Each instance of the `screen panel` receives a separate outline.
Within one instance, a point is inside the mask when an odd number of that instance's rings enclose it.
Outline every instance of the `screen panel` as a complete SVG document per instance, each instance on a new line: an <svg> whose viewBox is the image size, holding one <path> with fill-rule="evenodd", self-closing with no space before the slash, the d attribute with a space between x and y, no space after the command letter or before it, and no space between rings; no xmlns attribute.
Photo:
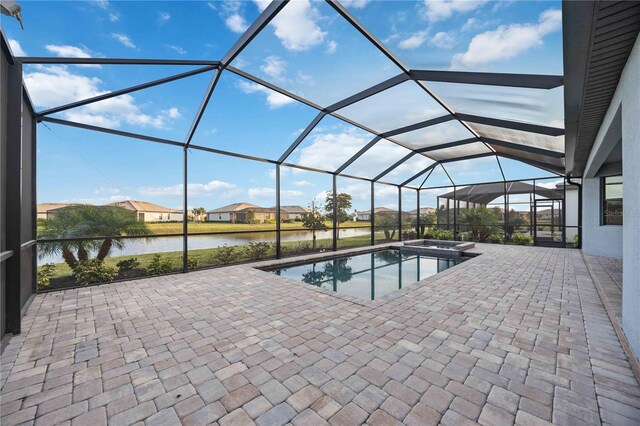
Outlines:
<svg viewBox="0 0 640 426"><path fill-rule="evenodd" d="M325 107L399 74L400 70L331 7L324 2L312 2L303 0L288 3L273 20L242 52L231 65L251 73ZM266 7L266 3L258 3L262 7Z"/></svg>
<svg viewBox="0 0 640 426"><path fill-rule="evenodd" d="M441 106L426 92L413 81L407 81L398 85L337 111L340 115L359 122L370 128L382 133L434 118L443 116L449 113Z"/></svg>

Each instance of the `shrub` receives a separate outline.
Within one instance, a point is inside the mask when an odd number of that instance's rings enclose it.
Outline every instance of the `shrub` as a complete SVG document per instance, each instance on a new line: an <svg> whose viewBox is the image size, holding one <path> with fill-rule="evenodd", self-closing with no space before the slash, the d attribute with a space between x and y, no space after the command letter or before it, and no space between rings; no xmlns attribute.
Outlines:
<svg viewBox="0 0 640 426"><path fill-rule="evenodd" d="M453 230L441 229L436 228L432 228L427 231L426 237L430 239L443 240L452 240L454 239L454 235Z"/></svg>
<svg viewBox="0 0 640 426"><path fill-rule="evenodd" d="M108 282L113 280L117 276L117 272L116 268L105 264L102 260L96 259L91 259L78 262L72 274L76 282L81 285L86 285L94 283Z"/></svg>
<svg viewBox="0 0 640 426"><path fill-rule="evenodd" d="M492 243L503 243L503 236L499 234L496 234L492 235L487 238L487 242Z"/></svg>
<svg viewBox="0 0 640 426"><path fill-rule="evenodd" d="M271 248L273 244L268 242L251 242L247 248L249 255L252 260L258 260L263 258L267 255Z"/></svg>
<svg viewBox="0 0 640 426"><path fill-rule="evenodd" d="M197 258L193 257L188 257L187 260L187 269L190 270L194 270L199 268L199 261Z"/></svg>
<svg viewBox="0 0 640 426"><path fill-rule="evenodd" d="M152 259L147 269L147 273L150 275L159 275L171 273L174 269L171 260L163 257L159 254L155 254Z"/></svg>
<svg viewBox="0 0 640 426"><path fill-rule="evenodd" d="M472 236L469 232L460 232L459 231L458 236L461 241L473 241Z"/></svg>
<svg viewBox="0 0 640 426"><path fill-rule="evenodd" d="M53 278L55 270L55 265L51 263L43 265L38 269L37 276L37 282L38 288L45 288L49 286L51 278Z"/></svg>
<svg viewBox="0 0 640 426"><path fill-rule="evenodd" d="M285 246L283 245L281 249L285 252L289 254L298 254L309 253L314 251L311 242L305 241L301 241L291 246Z"/></svg>
<svg viewBox="0 0 640 426"><path fill-rule="evenodd" d="M533 245L533 238L529 235L528 235L521 233L516 232L511 235L511 240L514 244L519 245Z"/></svg>
<svg viewBox="0 0 640 426"><path fill-rule="evenodd" d="M215 253L215 258L218 264L227 264L232 263L236 259L237 255L235 251L235 247L232 246L230 247L225 244L218 248Z"/></svg>
<svg viewBox="0 0 640 426"><path fill-rule="evenodd" d="M577 248L579 245L579 237L576 233L576 235L574 235L573 240L573 247Z"/></svg>
<svg viewBox="0 0 640 426"><path fill-rule="evenodd" d="M131 259L126 259L119 261L116 265L119 269L120 271L136 269L140 267L140 263L137 258L129 258Z"/></svg>
<svg viewBox="0 0 640 426"><path fill-rule="evenodd" d="M403 231L402 236L404 240L413 240L417 238L417 232L415 229L412 229Z"/></svg>

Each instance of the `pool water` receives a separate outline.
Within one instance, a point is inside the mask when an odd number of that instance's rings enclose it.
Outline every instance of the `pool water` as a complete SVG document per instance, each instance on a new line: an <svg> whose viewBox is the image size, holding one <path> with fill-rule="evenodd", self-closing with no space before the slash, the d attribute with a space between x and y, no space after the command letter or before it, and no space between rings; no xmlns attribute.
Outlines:
<svg viewBox="0 0 640 426"><path fill-rule="evenodd" d="M369 300L373 300L430 276L445 270L457 264L460 260L451 258L433 257L402 253L398 250L389 249L375 252L342 257L279 269L270 271L277 275L294 279L339 293Z"/></svg>

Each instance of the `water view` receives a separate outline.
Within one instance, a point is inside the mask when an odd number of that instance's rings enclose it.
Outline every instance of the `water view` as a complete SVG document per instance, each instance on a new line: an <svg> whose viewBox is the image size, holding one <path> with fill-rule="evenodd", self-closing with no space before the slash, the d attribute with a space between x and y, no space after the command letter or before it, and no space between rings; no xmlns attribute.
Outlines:
<svg viewBox="0 0 640 426"><path fill-rule="evenodd" d="M275 231L242 233L211 235L189 235L188 242L189 250L207 249L226 246L245 246L252 242L274 242L276 238ZM112 247L110 253L110 257L133 256L147 254L174 252L182 250L182 236L170 237L154 237L147 238L122 240L126 243L122 248ZM281 241L312 241L314 234L310 231L288 231L282 230ZM343 229L339 231L339 238L346 238L370 235L370 227ZM38 259L38 264L57 263L63 263L62 254L51 254ZM316 231L317 240L332 239L332 230Z"/></svg>
<svg viewBox="0 0 640 426"><path fill-rule="evenodd" d="M443 271L457 264L458 260L450 258L443 258L429 257L410 254L404 254L397 250L384 250L375 252L343 257L274 270L272 272L277 275L294 279L313 285L340 293L368 300L372 300Z"/></svg>

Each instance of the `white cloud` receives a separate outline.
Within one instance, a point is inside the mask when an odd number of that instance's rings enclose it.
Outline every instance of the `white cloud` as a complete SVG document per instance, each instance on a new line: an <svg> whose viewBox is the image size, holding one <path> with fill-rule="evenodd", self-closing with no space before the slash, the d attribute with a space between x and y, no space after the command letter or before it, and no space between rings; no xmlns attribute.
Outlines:
<svg viewBox="0 0 640 426"><path fill-rule="evenodd" d="M112 37L126 47L134 49L136 49L136 45L133 42L127 35L119 33L111 33Z"/></svg>
<svg viewBox="0 0 640 426"><path fill-rule="evenodd" d="M475 18L472 17L467 19L466 23L462 26L461 30L464 31L468 31L477 27L480 26L479 21Z"/></svg>
<svg viewBox="0 0 640 426"><path fill-rule="evenodd" d="M181 46L175 45L171 45L167 44L166 47L174 51L180 55L183 55L187 53L187 51L183 48Z"/></svg>
<svg viewBox="0 0 640 426"><path fill-rule="evenodd" d="M104 9L106 10L109 6L110 4L108 0L94 0L90 2L103 10Z"/></svg>
<svg viewBox="0 0 640 426"><path fill-rule="evenodd" d="M503 25L494 30L485 32L474 36L466 52L454 55L451 66L455 68L466 68L483 65L516 57L528 49L542 45L544 36L561 29L562 22L561 11L556 9L550 9L540 13L538 24L517 24Z"/></svg>
<svg viewBox="0 0 640 426"><path fill-rule="evenodd" d="M66 45L46 45L45 48L50 52L54 54L59 57L89 58L93 56L86 50L82 48L76 46ZM83 64L77 66L85 67L100 68L101 66L97 64Z"/></svg>
<svg viewBox="0 0 640 426"><path fill-rule="evenodd" d="M285 48L294 51L304 51L316 46L324 43L326 32L322 31L318 24L320 13L311 4L309 0L297 0L288 3L270 23L275 29L274 33L280 40ZM254 0L262 12L270 1L258 0Z"/></svg>
<svg viewBox="0 0 640 426"><path fill-rule="evenodd" d="M129 196L123 195L113 195L109 197L81 197L65 199L58 202L64 203L73 204L80 204L103 205L123 201L129 200L133 199Z"/></svg>
<svg viewBox="0 0 640 426"><path fill-rule="evenodd" d="M397 167L382 178L383 182L384 180L395 183L402 183L402 180L405 180L424 170L428 167L432 165L434 161L422 155L416 155L406 162L405 162Z"/></svg>
<svg viewBox="0 0 640 426"><path fill-rule="evenodd" d="M330 133L320 134L314 137L310 145L300 150L299 157L297 164L304 166L325 170L335 170L343 164L345 158L349 158L370 141L362 133L358 134L344 132L342 133ZM341 153L339 157L335 156L337 152Z"/></svg>
<svg viewBox="0 0 640 426"><path fill-rule="evenodd" d="M327 47L326 51L328 54L332 54L336 52L338 45L338 43L332 40L331 40L327 42Z"/></svg>
<svg viewBox="0 0 640 426"><path fill-rule="evenodd" d="M295 102L295 100L272 90L256 83L249 82L243 81L238 82L238 86L243 92L247 94L256 93L260 93L265 94L268 106L273 109L281 107Z"/></svg>
<svg viewBox="0 0 640 426"><path fill-rule="evenodd" d="M9 39L8 42L12 52L14 56L20 57L23 56L27 56L26 52L23 50L20 44L17 40L13 39Z"/></svg>
<svg viewBox="0 0 640 426"><path fill-rule="evenodd" d="M346 7L354 9L362 9L366 7L370 2L372 0L342 0L341 3Z"/></svg>
<svg viewBox="0 0 640 426"><path fill-rule="evenodd" d="M295 181L292 183L294 186L301 187L313 186L313 184L307 181L302 180L300 181Z"/></svg>
<svg viewBox="0 0 640 426"><path fill-rule="evenodd" d="M163 112L167 115L167 116L173 119L176 119L181 117L181 115L178 109L179 108L173 107Z"/></svg>
<svg viewBox="0 0 640 426"><path fill-rule="evenodd" d="M277 79L281 79L286 71L287 62L277 56L272 55L265 58L263 65L259 68L267 75L273 78Z"/></svg>
<svg viewBox="0 0 640 426"><path fill-rule="evenodd" d="M158 18L160 22L160 24L163 24L167 22L171 19L171 17L170 13L162 11L159 11L158 14Z"/></svg>
<svg viewBox="0 0 640 426"><path fill-rule="evenodd" d="M116 188L102 187L100 187L93 192L98 195L101 194L118 194L121 192L120 189Z"/></svg>
<svg viewBox="0 0 640 426"><path fill-rule="evenodd" d="M259 188L250 188L248 191L248 196L250 199L263 198L269 198L267 197L275 198L276 194L276 192L274 188L265 187L261 187Z"/></svg>
<svg viewBox="0 0 640 426"><path fill-rule="evenodd" d="M430 39L429 44L435 47L442 49L451 49L455 41L455 37L451 33L443 32L438 32Z"/></svg>
<svg viewBox="0 0 640 426"><path fill-rule="evenodd" d="M422 14L425 19L432 23L448 19L455 13L468 13L478 8L489 1L487 0L424 0L423 3L424 7Z"/></svg>
<svg viewBox="0 0 640 426"><path fill-rule="evenodd" d="M422 31L415 33L411 36L399 42L398 47L404 50L410 50L415 49L423 45L426 40L427 35L427 31Z"/></svg>
<svg viewBox="0 0 640 426"><path fill-rule="evenodd" d="M238 190L237 186L234 184L218 180L213 180L206 183L191 183L187 185L187 191L190 196L209 196L213 194L222 195L230 191L235 192ZM179 196L183 195L183 184L175 184L177 185L163 186L140 187L138 191L141 195L148 196Z"/></svg>
<svg viewBox="0 0 640 426"><path fill-rule="evenodd" d="M89 1L89 3L107 12L108 14L108 18L110 22L115 22L119 21L120 17L120 15L116 12L112 11L111 5L109 1L107 0L91 0L93 1Z"/></svg>
<svg viewBox="0 0 640 426"><path fill-rule="evenodd" d="M102 81L96 77L90 77L70 72L65 66L38 66L35 71L25 73L24 77L25 83L36 106L47 108L97 96L110 92L101 89ZM179 116L178 108L171 108L154 115L145 114L136 103L133 96L127 94L86 105L81 107L66 111L63 114L66 119L83 123L117 128L123 123L141 127L166 128L170 121Z"/></svg>
<svg viewBox="0 0 640 426"><path fill-rule="evenodd" d="M538 180L537 182L536 180L536 186L539 186L550 189L555 189L557 188L557 184L562 184L564 180L560 179L559 180L549 181L548 180L543 182Z"/></svg>
<svg viewBox="0 0 640 426"><path fill-rule="evenodd" d="M293 198L297 198L305 196L305 194L303 191L291 190L281 190L281 195L286 197Z"/></svg>
<svg viewBox="0 0 640 426"><path fill-rule="evenodd" d="M73 46L67 45L46 45L45 48L49 51L55 54L60 57L90 58L91 56L90 54L81 48Z"/></svg>
<svg viewBox="0 0 640 426"><path fill-rule="evenodd" d="M249 26L244 17L237 13L234 13L226 18L225 21L226 26L232 31L236 33L243 33Z"/></svg>
<svg viewBox="0 0 640 426"><path fill-rule="evenodd" d="M247 192L250 199L254 200L257 198L275 198L276 192L275 188L266 188L250 188ZM292 198L296 198L303 197L305 194L301 191L297 191L290 189L285 190L281 190L280 195L285 197Z"/></svg>

